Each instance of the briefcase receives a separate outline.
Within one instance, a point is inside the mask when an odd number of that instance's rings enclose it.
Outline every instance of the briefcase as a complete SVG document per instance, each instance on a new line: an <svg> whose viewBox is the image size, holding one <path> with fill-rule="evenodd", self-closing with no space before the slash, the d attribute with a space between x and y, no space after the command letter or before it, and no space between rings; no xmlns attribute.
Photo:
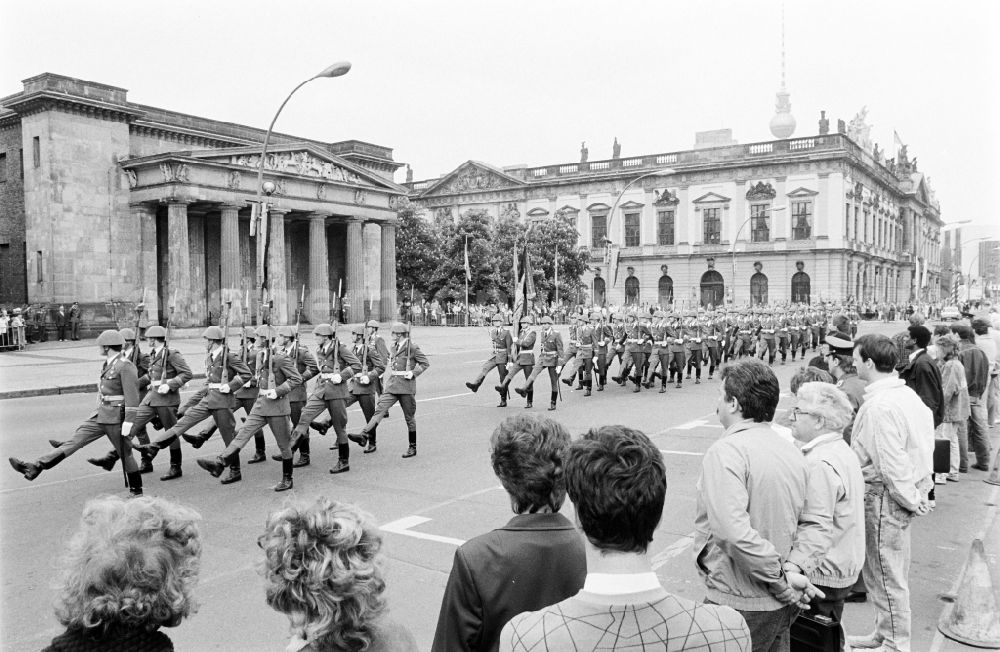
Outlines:
<svg viewBox="0 0 1000 652"><path fill-rule="evenodd" d="M802 612L793 623L790 629L790 652L841 652L842 638L842 630L839 623L833 619L822 615L815 615L810 612Z"/></svg>
<svg viewBox="0 0 1000 652"><path fill-rule="evenodd" d="M950 455L951 441L943 439L936 439L933 457L933 473L950 473Z"/></svg>

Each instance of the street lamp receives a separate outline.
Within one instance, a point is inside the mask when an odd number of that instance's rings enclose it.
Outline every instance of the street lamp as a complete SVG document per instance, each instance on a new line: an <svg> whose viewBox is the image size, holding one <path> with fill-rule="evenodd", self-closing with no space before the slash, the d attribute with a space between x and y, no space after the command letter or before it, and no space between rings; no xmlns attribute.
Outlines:
<svg viewBox="0 0 1000 652"><path fill-rule="evenodd" d="M256 225L251 224L251 232L257 235L257 283L261 290L265 290L266 250L266 234L262 232L267 228L266 219L266 213L263 202L263 194L271 195L274 191L274 184L268 181L269 187L265 188L263 177L265 162L269 140L275 124L281 112L294 93L310 81L321 78L332 78L345 75L351 68L351 63L346 61L340 61L329 66L314 76L301 82L292 90L281 104L270 123L265 135L262 146L258 170L256 190ZM258 323L263 324L263 301L258 310Z"/></svg>
<svg viewBox="0 0 1000 652"><path fill-rule="evenodd" d="M752 215L744 220L737 230L733 240L731 248L732 274L731 293L732 299L731 303L735 305L736 266L736 245L739 237L744 227L756 217L762 217L759 215L756 216ZM765 213L771 213L780 212L786 210L788 206L768 207L764 208Z"/></svg>
<svg viewBox="0 0 1000 652"><path fill-rule="evenodd" d="M610 248L613 243L609 236L614 232L612 228L617 207L625 193L638 181L645 178L657 176L669 176L675 174L676 170L672 168L662 168L639 175L626 184L618 194L613 204L609 215L605 238L606 247L608 262L608 276L612 282L612 288L616 283L616 278L612 277L610 254Z"/></svg>

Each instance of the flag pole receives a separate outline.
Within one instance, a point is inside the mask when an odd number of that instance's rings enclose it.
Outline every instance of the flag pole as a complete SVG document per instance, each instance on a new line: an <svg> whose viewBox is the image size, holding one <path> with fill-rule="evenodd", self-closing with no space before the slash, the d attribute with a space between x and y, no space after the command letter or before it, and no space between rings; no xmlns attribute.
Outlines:
<svg viewBox="0 0 1000 652"><path fill-rule="evenodd" d="M559 305L559 292L558 269L558 254L556 253L554 257L555 268L554 269L555 296L555 306L558 311Z"/></svg>

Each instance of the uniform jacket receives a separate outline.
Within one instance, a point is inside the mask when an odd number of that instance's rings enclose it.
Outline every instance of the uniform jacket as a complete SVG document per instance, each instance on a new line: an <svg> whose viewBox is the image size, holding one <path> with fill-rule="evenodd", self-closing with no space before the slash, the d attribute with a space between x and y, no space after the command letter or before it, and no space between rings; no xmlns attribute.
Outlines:
<svg viewBox="0 0 1000 652"><path fill-rule="evenodd" d="M247 365L251 372L251 379L241 387L234 395L239 399L256 399L258 392L256 375L258 352L259 350L254 346L252 342L247 341L246 346L240 357Z"/></svg>
<svg viewBox="0 0 1000 652"><path fill-rule="evenodd" d="M547 331L542 331L539 335L539 355L537 365L544 367L553 367L557 366L563 354L563 342L560 333L554 329Z"/></svg>
<svg viewBox="0 0 1000 652"><path fill-rule="evenodd" d="M491 329L492 352L493 354L492 361L497 364L507 364L513 340L511 333L505 328Z"/></svg>
<svg viewBox="0 0 1000 652"><path fill-rule="evenodd" d="M704 342L703 336L704 336L702 325L695 320L690 320L684 324L683 331L683 336L688 349L692 351L697 350L702 350Z"/></svg>
<svg viewBox="0 0 1000 652"><path fill-rule="evenodd" d="M311 396L327 400L346 399L349 393L349 382L355 373L362 371L360 362L351 349L337 338L318 348L316 354L316 360L319 370L318 377ZM341 383L333 383L332 374L339 374L341 378Z"/></svg>
<svg viewBox="0 0 1000 652"><path fill-rule="evenodd" d="M379 390L381 377L385 370L387 356L380 354L376 347L368 343L356 343L353 348L354 355L360 362L361 368L360 372L352 377L350 384L350 393L355 396L376 394ZM363 377L367 378L370 382L366 385L358 381Z"/></svg>
<svg viewBox="0 0 1000 652"><path fill-rule="evenodd" d="M396 345L390 350L385 372L384 392L399 395L416 395L416 378L429 368L429 361L417 345L408 340L403 340L400 344ZM401 375L397 375L393 372L404 372L411 371L414 378L408 379Z"/></svg>
<svg viewBox="0 0 1000 652"><path fill-rule="evenodd" d="M141 352L138 346L133 346L127 352L123 349L122 354L136 366L139 377L145 376L149 368L149 354Z"/></svg>
<svg viewBox="0 0 1000 652"><path fill-rule="evenodd" d="M301 382L293 388L288 397L289 402L306 402L307 398L307 382L318 373L318 365L315 358L305 345L298 343L293 343L291 351L284 354L294 359L296 368L301 377Z"/></svg>
<svg viewBox="0 0 1000 652"><path fill-rule="evenodd" d="M524 366L534 366L535 362L535 358L533 350L537 339L537 332L528 328L524 328L521 332L516 344L518 350L516 358L516 364Z"/></svg>
<svg viewBox="0 0 1000 652"><path fill-rule="evenodd" d="M250 414L262 416L286 416L291 414L288 396L295 388L302 384L302 378L297 369L295 361L283 354L263 351L256 374L259 393ZM274 386L278 398L270 399L265 396L265 392L270 388L268 360L271 355L271 365L274 377Z"/></svg>
<svg viewBox="0 0 1000 652"><path fill-rule="evenodd" d="M98 424L120 424L124 421L134 421L139 401L139 387L136 366L119 354L110 361L104 363L98 385L99 395L97 412L93 416Z"/></svg>
<svg viewBox="0 0 1000 652"><path fill-rule="evenodd" d="M192 377L192 372L180 352L165 346L159 353L155 353L150 357L148 372L139 379L140 388L148 390L142 401L143 405L154 407L167 406L180 406L180 395L179 391ZM165 394L160 394L158 388L161 383L165 383L171 390Z"/></svg>
<svg viewBox="0 0 1000 652"><path fill-rule="evenodd" d="M611 325L602 323L595 332L595 354L599 356L607 356L610 348L614 340L614 330Z"/></svg>
<svg viewBox="0 0 1000 652"><path fill-rule="evenodd" d="M81 311L79 307L71 307L69 313L69 317L70 323L79 323L81 320Z"/></svg>
<svg viewBox="0 0 1000 652"><path fill-rule="evenodd" d="M209 409L234 409L237 404L235 392L247 382L253 375L248 366L232 351L227 351L225 362L221 350L215 357L210 354L206 356L206 386L192 397L191 402L201 402L203 406ZM221 383L224 368L227 374L230 393L222 394L217 387L212 387Z"/></svg>

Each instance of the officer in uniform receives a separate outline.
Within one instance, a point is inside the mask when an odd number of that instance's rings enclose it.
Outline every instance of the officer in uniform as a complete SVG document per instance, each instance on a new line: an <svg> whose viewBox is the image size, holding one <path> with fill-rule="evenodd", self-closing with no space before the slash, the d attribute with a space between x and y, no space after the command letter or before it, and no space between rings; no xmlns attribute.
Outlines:
<svg viewBox="0 0 1000 652"><path fill-rule="evenodd" d="M192 377L191 371L179 350L166 348L166 329L155 324L146 329L146 338L151 347L151 353L147 357L147 371L138 378L140 394L145 393L138 406L129 437L138 437L141 444L148 444L149 440L144 426L156 419L165 429L173 426L177 421L176 411L180 403L180 390ZM161 482L182 477L181 463L182 457L179 440L170 445L170 465L166 474L160 477ZM109 472L119 458L117 450L113 449L102 458L87 460ZM142 454L141 474L144 466L152 469L150 458Z"/></svg>
<svg viewBox="0 0 1000 652"><path fill-rule="evenodd" d="M704 349L703 332L702 326L696 317L694 311L688 311L682 330L688 354L686 372L686 379L691 379L691 371L693 366L695 370L695 384L700 384L701 373L703 364Z"/></svg>
<svg viewBox="0 0 1000 652"><path fill-rule="evenodd" d="M579 346L579 342L577 334L579 327L580 319L580 315L575 313L568 316L568 321L570 322L569 331L568 348L561 357L557 366L561 369L560 374L560 380L568 386L572 386L573 377L576 373L576 357ZM566 365L571 361L568 378L564 378L562 374L566 369ZM582 389L582 386L577 388Z"/></svg>
<svg viewBox="0 0 1000 652"><path fill-rule="evenodd" d="M356 403L360 404L366 423L374 416L377 396L380 379L385 370L386 358L381 355L376 346L365 338L365 329L359 325L352 330L354 337L353 354L360 360L361 371L350 379L350 393L345 402L345 409ZM369 431L367 446L363 449L365 454L377 452L377 425Z"/></svg>
<svg viewBox="0 0 1000 652"><path fill-rule="evenodd" d="M88 419L78 426L73 438L33 462L26 462L14 457L8 458L12 468L28 480L33 480L44 470L51 469L73 453L103 436L107 436L123 461L126 477L126 483L133 495L142 495L142 480L127 437L122 437L122 432L131 430L139 403L139 387L136 366L120 354L126 341L117 330L105 330L97 339L97 344L105 360L98 383L98 408Z"/></svg>
<svg viewBox="0 0 1000 652"><path fill-rule="evenodd" d="M290 442L290 408L288 395L303 382L294 360L283 353L283 347L272 345L270 336L271 326L262 324L257 330L258 365L255 373L258 397L240 430L218 457L200 458L196 462L214 477L219 477L228 465L238 464L239 452L254 435L262 431L265 424L270 427L282 456L282 480L273 488L277 493L293 488L293 463Z"/></svg>
<svg viewBox="0 0 1000 652"><path fill-rule="evenodd" d="M299 342L297 333L293 327L288 325L277 326L276 332L278 352L294 362L297 370L301 377L301 383L293 387L287 398L289 403L291 420L291 424L298 424L302 411L307 401L307 382L318 374L317 362L306 346ZM298 449L299 457L292 465L297 468L310 465L310 452L309 435L308 428L292 449L293 454ZM280 453L271 457L276 461L282 461L283 457ZM255 442L259 435L255 435Z"/></svg>
<svg viewBox="0 0 1000 652"><path fill-rule="evenodd" d="M479 388L491 370L496 368L502 384L507 373L507 368L513 344L512 334L504 327L504 318L499 314L494 314L491 319L492 327L490 331L492 350L491 357L485 362L476 378L473 382L464 383L474 394Z"/></svg>
<svg viewBox="0 0 1000 652"><path fill-rule="evenodd" d="M595 355L594 362L598 379L597 391L604 391L607 381L608 366L610 361L609 354L613 356L613 341L614 337L612 325L605 323L603 314L599 311L595 311L590 314L590 321L595 331Z"/></svg>
<svg viewBox="0 0 1000 652"><path fill-rule="evenodd" d="M708 379L711 380L716 369L720 365L721 357L721 348L726 326L725 320L721 313L717 314L715 310L706 315L705 328L705 332L706 338L705 342L707 355L709 360L709 366Z"/></svg>
<svg viewBox="0 0 1000 652"><path fill-rule="evenodd" d="M539 323L544 327L539 337L539 355L531 373L528 377L524 387L515 388L515 392L524 397L531 395L534 382L543 369L547 370L550 381L550 411L555 410L558 396L558 377L561 370L559 362L563 354L563 342L560 334L553 329L553 319L547 315L540 318Z"/></svg>
<svg viewBox="0 0 1000 652"><path fill-rule="evenodd" d="M778 350L781 356L781 365L786 364L787 355L790 343L791 321L790 315L786 309L778 309L775 315L775 321L777 329L777 334Z"/></svg>
<svg viewBox="0 0 1000 652"><path fill-rule="evenodd" d="M183 415L177 422L147 445L139 444L134 447L153 458L160 449L168 447L190 428L208 417L212 417L228 447L237 433L233 411L237 403L234 393L250 380L253 375L246 363L233 351L225 349L223 330L217 326L208 326L202 334L206 342L206 385L191 397L178 413ZM238 456L232 456L229 475L221 481L223 485L241 480L241 471ZM205 441L198 436L185 435L184 439L197 448Z"/></svg>
<svg viewBox="0 0 1000 652"><path fill-rule="evenodd" d="M509 390L508 386L518 372L522 372L525 378L528 379L535 364L535 358L533 350L537 339L537 333L532 329L533 321L532 315L524 315L520 320L520 332L517 340L514 344L514 361L509 363L507 373L500 384L495 386L495 390L500 394L501 400L499 407L506 407ZM529 389L527 393L527 401L526 408L531 408L533 400L533 390Z"/></svg>
<svg viewBox="0 0 1000 652"><path fill-rule="evenodd" d="M676 374L676 388L681 388L686 361L686 349L681 318L677 313L671 313L666 333L668 343L669 363L668 367L669 373L669 381L673 381Z"/></svg>
<svg viewBox="0 0 1000 652"><path fill-rule="evenodd" d="M655 383L655 378L659 377L661 381L659 393L665 393L671 359L667 313L661 310L654 312L655 321L651 329L652 343L652 355L656 356L655 362L650 365L650 375L646 386L651 389ZM654 371L658 364L659 373Z"/></svg>
<svg viewBox="0 0 1000 652"><path fill-rule="evenodd" d="M620 382L620 377L624 375L622 371L626 364L625 353L625 341L628 337L623 315L616 312L611 314L612 326L612 348L610 352L611 356L608 361L608 368L613 359L617 357L619 364L618 377L611 377L616 382Z"/></svg>
<svg viewBox="0 0 1000 652"><path fill-rule="evenodd" d="M770 308L763 310L759 332L762 344L759 348L758 356L762 361L766 351L768 359L768 365L772 365L774 361L776 353L776 340L777 324L774 319L772 310Z"/></svg>
<svg viewBox="0 0 1000 652"><path fill-rule="evenodd" d="M568 379L562 381L568 385L572 383L572 378L578 368L582 373L582 386L585 390L584 396L588 397L592 395L594 362L596 346L600 339L600 335L595 327L590 324L586 315L579 315L576 334L577 348L576 354L570 362L571 372Z"/></svg>
<svg viewBox="0 0 1000 652"><path fill-rule="evenodd" d="M317 343L316 362L318 369L318 379L299 417L292 434L292 446L297 445L300 440L307 437L310 423L324 411L329 411L331 423L337 435L338 462L330 472L335 474L349 471L349 448L346 429L347 415L345 402L349 395L348 381L357 373L361 372L361 364L348 345L338 340L333 325L324 323L316 326L313 332Z"/></svg>
<svg viewBox="0 0 1000 652"><path fill-rule="evenodd" d="M395 340L393 348L389 353L384 374L383 390L376 408L375 414L358 433L353 433L348 436L350 440L364 447L368 445L368 436L385 416L396 401L400 404L408 430L409 447L402 457L409 458L416 455L416 445L417 437L415 416L416 406L415 396L416 390L416 378L429 368L429 361L420 349L409 337L409 325L401 323L395 323L391 330Z"/></svg>

